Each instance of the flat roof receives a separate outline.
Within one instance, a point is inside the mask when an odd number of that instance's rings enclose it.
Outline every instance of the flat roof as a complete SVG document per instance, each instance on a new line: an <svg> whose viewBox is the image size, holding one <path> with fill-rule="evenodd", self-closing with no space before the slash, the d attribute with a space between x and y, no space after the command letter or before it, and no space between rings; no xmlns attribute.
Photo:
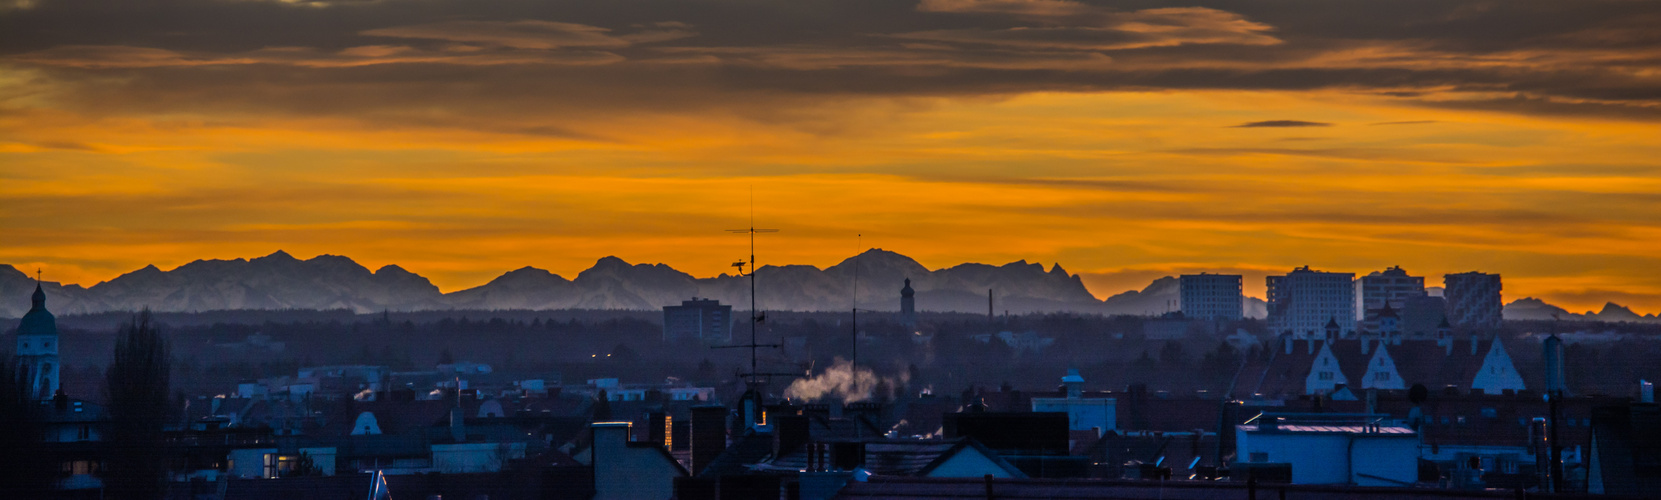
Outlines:
<svg viewBox="0 0 1661 500"><path fill-rule="evenodd" d="M1413 435L1417 433L1413 430L1405 427L1385 426L1350 425L1317 425L1295 424L1281 424L1273 429L1264 429L1257 425L1239 425L1240 430L1250 432L1258 431L1265 432L1299 433L1363 434L1378 435Z"/></svg>

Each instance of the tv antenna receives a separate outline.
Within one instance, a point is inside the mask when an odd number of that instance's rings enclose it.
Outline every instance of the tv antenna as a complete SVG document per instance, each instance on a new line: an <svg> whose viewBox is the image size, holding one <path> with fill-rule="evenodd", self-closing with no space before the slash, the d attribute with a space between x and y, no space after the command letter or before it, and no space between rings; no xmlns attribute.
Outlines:
<svg viewBox="0 0 1661 500"><path fill-rule="evenodd" d="M860 257L863 251L862 234L856 234L856 253L854 257L852 319L852 347L850 363L851 371L857 373L857 358L859 337L859 333L857 323L859 280Z"/></svg>
<svg viewBox="0 0 1661 500"><path fill-rule="evenodd" d="M757 336L758 326L765 319L765 315L758 312L756 301L756 288L755 273L757 269L755 253L755 235L762 233L777 233L779 229L762 229L754 227L753 191L752 193L751 208L751 223L748 229L730 229L725 231L737 234L748 234L750 241L750 250L749 263L741 260L732 264L738 269L740 276L748 276L750 280L750 290L751 312L750 318L751 340L748 344L717 346L712 348L747 348L751 350L750 362L751 366L750 373L740 374L745 376L752 387L760 384L762 376L800 376L794 373L762 373L758 371L758 354L757 349L762 347L781 348L783 344L759 344ZM743 271L746 264L751 269L747 274Z"/></svg>

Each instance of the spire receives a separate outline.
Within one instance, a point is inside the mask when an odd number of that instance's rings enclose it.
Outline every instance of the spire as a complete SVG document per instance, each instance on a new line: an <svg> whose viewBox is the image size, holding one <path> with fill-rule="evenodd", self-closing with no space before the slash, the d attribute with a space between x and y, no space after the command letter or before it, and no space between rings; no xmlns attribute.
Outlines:
<svg viewBox="0 0 1661 500"><path fill-rule="evenodd" d="M1390 305L1388 300L1385 300L1383 308L1379 311L1379 317L1396 317L1398 316L1394 309Z"/></svg>
<svg viewBox="0 0 1661 500"><path fill-rule="evenodd" d="M40 283L37 278L37 286L31 297L31 311L36 310L44 310L46 297Z"/></svg>

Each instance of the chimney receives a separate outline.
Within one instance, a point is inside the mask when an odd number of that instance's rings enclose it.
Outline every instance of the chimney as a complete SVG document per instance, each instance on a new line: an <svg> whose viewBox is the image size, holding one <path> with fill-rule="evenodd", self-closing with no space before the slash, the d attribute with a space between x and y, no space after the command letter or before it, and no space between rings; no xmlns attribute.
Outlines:
<svg viewBox="0 0 1661 500"><path fill-rule="evenodd" d="M691 448L692 460L692 473L696 475L706 468L715 458L725 451L727 443L726 422L728 411L723 405L703 405L692 407L692 444Z"/></svg>
<svg viewBox="0 0 1661 500"><path fill-rule="evenodd" d="M806 444L810 439L809 417L801 415L784 415L775 418L773 455L776 457L785 455Z"/></svg>
<svg viewBox="0 0 1661 500"><path fill-rule="evenodd" d="M1084 380L1079 373L1077 369L1069 369L1067 374L1062 380L1065 391L1065 396L1069 399L1081 399Z"/></svg>
<svg viewBox="0 0 1661 500"><path fill-rule="evenodd" d="M1545 365L1546 383L1546 390L1548 394L1564 389L1563 355L1561 339L1553 334L1543 341L1543 360Z"/></svg>
<svg viewBox="0 0 1661 500"><path fill-rule="evenodd" d="M1314 355L1315 351L1315 347L1316 341L1312 338L1307 340L1306 349L1306 354Z"/></svg>
<svg viewBox="0 0 1661 500"><path fill-rule="evenodd" d="M1219 426L1217 434L1218 438L1218 451L1216 455L1217 461L1215 465L1221 467L1225 465L1224 458L1235 453L1236 443L1236 428L1238 411L1241 405L1239 401L1226 400L1222 404L1220 414Z"/></svg>
<svg viewBox="0 0 1661 500"><path fill-rule="evenodd" d="M1654 390L1654 384L1646 380L1640 380L1640 403L1655 403Z"/></svg>
<svg viewBox="0 0 1661 500"><path fill-rule="evenodd" d="M1473 333L1470 338L1470 354L1474 356L1478 354L1478 347L1479 341L1477 335Z"/></svg>
<svg viewBox="0 0 1661 500"><path fill-rule="evenodd" d="M1360 340L1360 351L1363 356L1369 353L1369 339L1367 339L1365 335Z"/></svg>
<svg viewBox="0 0 1661 500"><path fill-rule="evenodd" d="M1294 342L1293 335L1287 334L1284 338L1284 355L1291 355L1293 351Z"/></svg>
<svg viewBox="0 0 1661 500"><path fill-rule="evenodd" d="M457 443L462 443L466 441L466 436L463 411L460 407L453 407L450 412L449 425L450 435L453 441Z"/></svg>
<svg viewBox="0 0 1661 500"><path fill-rule="evenodd" d="M617 490L629 491L628 483L637 477L638 472L631 470L631 464L625 455L628 444L631 424L627 422L600 422L591 424L591 462L594 485L598 498L612 498L619 497Z"/></svg>

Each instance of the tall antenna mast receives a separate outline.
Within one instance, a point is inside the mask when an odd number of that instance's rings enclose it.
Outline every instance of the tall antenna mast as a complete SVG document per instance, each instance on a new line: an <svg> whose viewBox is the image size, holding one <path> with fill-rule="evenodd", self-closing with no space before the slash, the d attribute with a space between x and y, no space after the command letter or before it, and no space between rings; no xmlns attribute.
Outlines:
<svg viewBox="0 0 1661 500"><path fill-rule="evenodd" d="M857 359L859 335L857 323L857 317L858 305L857 301L859 288L858 286L859 280L860 257L863 251L862 234L856 234L857 241L856 248L856 254L854 258L852 320L852 339L853 341L850 364L851 371L857 372Z"/></svg>
<svg viewBox="0 0 1661 500"><path fill-rule="evenodd" d="M797 375L789 374L759 373L758 368L758 348L763 347L780 348L783 344L759 344L757 336L758 325L763 319L757 308L755 274L756 268L755 245L755 234L760 233L777 233L779 229L759 229L754 227L754 201L752 188L751 197L751 220L750 227L745 229L730 229L726 232L741 234L748 234L750 241L750 259L748 263L749 267L751 312L750 318L751 334L751 341L747 344L719 346L713 348L749 348L751 352L750 360L751 364L751 369L749 373L744 374L752 388L760 383L760 377L767 375ZM744 275L743 268L745 261L734 262L734 267L738 267L740 274Z"/></svg>

